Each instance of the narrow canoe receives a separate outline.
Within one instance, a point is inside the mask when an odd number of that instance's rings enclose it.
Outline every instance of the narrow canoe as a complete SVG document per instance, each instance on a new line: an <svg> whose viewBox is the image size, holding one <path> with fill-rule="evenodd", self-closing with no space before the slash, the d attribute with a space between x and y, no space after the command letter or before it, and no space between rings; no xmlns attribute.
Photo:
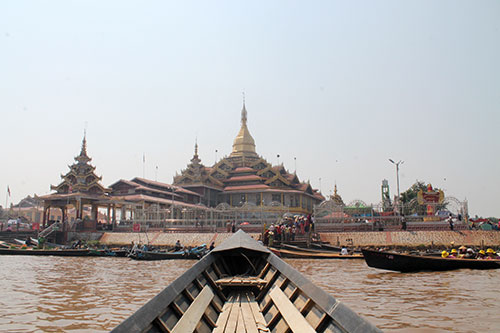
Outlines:
<svg viewBox="0 0 500 333"><path fill-rule="evenodd" d="M174 252L166 252L144 251L140 250L136 252L129 254L129 258L136 260L162 260L185 259L199 259L199 255L194 253L186 253L182 251Z"/></svg>
<svg viewBox="0 0 500 333"><path fill-rule="evenodd" d="M302 251L296 250L280 249L272 248L272 252L280 257L285 258L313 259L363 259L363 254L342 255L338 253L333 252L329 252L315 251L317 252L309 251Z"/></svg>
<svg viewBox="0 0 500 333"><path fill-rule="evenodd" d="M56 256L89 256L89 249L76 249L54 250L32 249L10 249L0 248L0 255L28 255L49 256L47 255Z"/></svg>
<svg viewBox="0 0 500 333"><path fill-rule="evenodd" d="M424 256L375 251L371 250L362 250L366 262L368 266L376 268L394 271L405 272L430 271L445 271L465 268L474 269L495 269L500 268L500 260L487 260L467 259L443 258L432 256Z"/></svg>
<svg viewBox="0 0 500 333"><path fill-rule="evenodd" d="M326 251L339 252L341 252L342 248L343 247L334 246L329 244L325 244L311 243L311 247L312 247ZM358 249L354 250L354 253L360 253L361 255L361 250L356 250Z"/></svg>
<svg viewBox="0 0 500 333"><path fill-rule="evenodd" d="M141 308L115 328L113 332L269 332L381 332L376 327L315 285L294 269L242 231L240 230L230 238L213 250Z"/></svg>

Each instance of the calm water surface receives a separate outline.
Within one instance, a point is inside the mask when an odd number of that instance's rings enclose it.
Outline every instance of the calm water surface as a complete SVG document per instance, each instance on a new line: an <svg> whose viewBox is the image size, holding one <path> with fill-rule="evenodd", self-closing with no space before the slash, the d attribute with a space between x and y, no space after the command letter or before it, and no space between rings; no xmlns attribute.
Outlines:
<svg viewBox="0 0 500 333"><path fill-rule="evenodd" d="M122 258L82 258L11 256L0 256L0 332L54 332L69 331L88 332L109 331L196 262L186 260L141 262ZM322 288L386 332L500 332L500 270L482 271L463 270L448 272L402 274L371 269L361 260L296 260L286 260Z"/></svg>

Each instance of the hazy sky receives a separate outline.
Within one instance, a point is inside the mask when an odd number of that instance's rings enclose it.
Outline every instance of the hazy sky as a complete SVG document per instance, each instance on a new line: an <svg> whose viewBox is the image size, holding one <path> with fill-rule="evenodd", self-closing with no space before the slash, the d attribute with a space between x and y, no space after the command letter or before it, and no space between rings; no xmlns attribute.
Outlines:
<svg viewBox="0 0 500 333"><path fill-rule="evenodd" d="M372 204L381 201L381 181L388 178L392 195L396 194L396 170L387 159L404 160L400 170L400 187L403 192L418 179L444 189L446 194L469 202L470 215L500 216L500 1L254 1L37 1L5 0L0 2L0 97L2 157L0 179L2 194L10 187L13 203L32 193L49 194L51 184L57 185L80 150L83 131L87 125L88 152L104 185L143 175L143 152L146 157L145 177L170 183L175 173L185 168L191 158L196 136L202 161L207 166L231 152L233 140L239 130L242 94L245 90L249 129L256 142L257 152L274 164L280 162L293 172L295 156L298 176L330 195L335 182L345 202L360 199ZM5 206L5 195L1 195L0 205Z"/></svg>

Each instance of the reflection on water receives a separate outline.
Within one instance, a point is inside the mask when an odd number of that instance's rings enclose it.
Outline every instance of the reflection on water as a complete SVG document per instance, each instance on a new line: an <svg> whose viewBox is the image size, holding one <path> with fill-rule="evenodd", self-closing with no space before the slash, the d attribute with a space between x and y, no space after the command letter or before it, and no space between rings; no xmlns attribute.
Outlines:
<svg viewBox="0 0 500 333"><path fill-rule="evenodd" d="M56 257L0 256L0 331L17 332L45 331L49 332L72 331L86 332L109 331L154 296L196 262L182 260L141 262L122 258L76 257L72 258ZM319 286L387 332L489 332L500 331L499 311L500 307L500 292L498 288L500 270L486 271L463 270L448 272L403 274L371 269L362 260L308 260L294 259L287 261Z"/></svg>

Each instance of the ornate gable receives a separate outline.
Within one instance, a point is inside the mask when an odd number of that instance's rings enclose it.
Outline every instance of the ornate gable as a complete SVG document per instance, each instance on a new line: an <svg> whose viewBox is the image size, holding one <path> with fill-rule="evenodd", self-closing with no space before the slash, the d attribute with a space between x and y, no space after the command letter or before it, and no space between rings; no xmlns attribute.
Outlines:
<svg viewBox="0 0 500 333"><path fill-rule="evenodd" d="M82 141L82 146L80 154L73 159L77 162L70 166L69 165L70 171L65 175L61 175L63 182L56 186L51 185L51 189L64 194L75 192L87 193L100 195L108 193L112 190L106 188L99 183L103 179L94 173L95 167L89 164L91 158L87 155L86 146L86 134Z"/></svg>

